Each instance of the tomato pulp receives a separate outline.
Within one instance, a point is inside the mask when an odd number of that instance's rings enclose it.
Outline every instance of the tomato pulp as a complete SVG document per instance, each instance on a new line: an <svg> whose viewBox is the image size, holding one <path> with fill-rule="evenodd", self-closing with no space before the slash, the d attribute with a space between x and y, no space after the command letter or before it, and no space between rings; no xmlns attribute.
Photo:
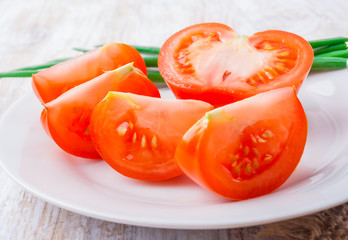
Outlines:
<svg viewBox="0 0 348 240"><path fill-rule="evenodd" d="M133 62L134 66L138 68L146 75L147 71L145 63L142 57L138 51L132 47L128 45L120 43L112 43L101 47L97 48L81 55L57 64L38 73L33 75L32 87L37 97L42 103L46 103L56 98L68 90L76 86L92 79L102 74L106 71L113 70L129 63Z"/></svg>
<svg viewBox="0 0 348 240"><path fill-rule="evenodd" d="M154 181L168 179L182 174L182 172L175 163L174 158L175 149L178 143L186 131L200 118L208 111L214 108L209 104L201 101L191 100L161 99L137 95L129 93L109 92L106 98L97 105L92 115L91 122L91 137L96 149L105 161L114 169L125 176L136 179Z"/></svg>
<svg viewBox="0 0 348 240"><path fill-rule="evenodd" d="M186 99L197 99L205 101L217 106L223 105L243 99L268 90L289 86L293 86L298 90L310 70L313 60L313 50L309 43L301 37L292 33L276 30L271 30L257 33L250 37L237 35L234 30L224 24L214 23L204 23L191 26L176 33L165 42L161 49L158 61L159 70L164 79L177 98Z"/></svg>
<svg viewBox="0 0 348 240"><path fill-rule="evenodd" d="M96 105L107 95L108 91L118 91L129 92L156 97L160 97L158 89L140 70L136 68L131 63L112 71L108 71L101 75L89 81L79 85L71 89L55 99L45 104L41 116L41 121L46 132L50 135L60 148L73 155L86 158L101 159L98 153L95 149L90 136L90 117Z"/></svg>
<svg viewBox="0 0 348 240"><path fill-rule="evenodd" d="M178 145L175 156L176 161L182 170L197 183L210 190L229 199L239 200L257 197L272 192L285 182L292 173L300 161L306 141L307 133L307 118L293 88L287 87L258 94L254 96L213 110L209 112L187 131Z"/></svg>

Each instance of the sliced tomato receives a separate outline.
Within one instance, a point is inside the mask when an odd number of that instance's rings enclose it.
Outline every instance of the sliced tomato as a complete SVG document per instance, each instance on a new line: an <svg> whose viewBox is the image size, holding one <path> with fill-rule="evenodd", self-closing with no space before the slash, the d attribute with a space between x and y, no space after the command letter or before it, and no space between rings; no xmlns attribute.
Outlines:
<svg viewBox="0 0 348 240"><path fill-rule="evenodd" d="M88 52L81 55L60 63L41 71L38 73L33 75L32 87L36 95L42 103L46 103L56 98L68 90L80 84L90 80L100 75L106 71L113 70L129 63L133 62L135 67L139 68L146 76L147 72L145 62L138 51L132 47L128 45L120 43L112 43Z"/></svg>
<svg viewBox="0 0 348 240"><path fill-rule="evenodd" d="M307 134L307 118L293 88L287 87L259 94L241 101L224 106L210 111L191 128L186 133L178 145L175 156L176 161L182 170L197 183L210 190L222 196L230 199L239 200L257 197L272 192L286 181L299 163L305 146Z"/></svg>
<svg viewBox="0 0 348 240"><path fill-rule="evenodd" d="M79 85L71 89L52 101L46 103L41 116L41 121L45 130L63 150L73 155L86 158L97 159L101 157L95 149L91 140L89 124L91 115L96 105L106 96L108 92L113 90L118 91L129 92L156 97L160 97L159 91L153 83L140 70L136 68L131 63L112 71L108 71L101 75L89 81Z"/></svg>
<svg viewBox="0 0 348 240"><path fill-rule="evenodd" d="M151 180L153 181L167 179L183 174L174 161L174 155L177 144L188 129L208 111L213 108L210 104L200 101L192 100L160 99L137 95L129 93L109 92L106 98L97 105L92 115L91 122L91 134L93 142L97 150L104 160L114 169L118 172L128 177L141 180Z"/></svg>
<svg viewBox="0 0 348 240"><path fill-rule="evenodd" d="M219 106L240 100L268 90L289 86L293 86L298 90L310 70L313 60L313 50L309 43L299 36L292 33L276 30L271 30L257 33L250 37L237 35L230 27L217 23L203 23L186 28L176 33L165 42L161 49L158 61L159 70L164 79L177 98L186 99L201 99L214 105Z"/></svg>

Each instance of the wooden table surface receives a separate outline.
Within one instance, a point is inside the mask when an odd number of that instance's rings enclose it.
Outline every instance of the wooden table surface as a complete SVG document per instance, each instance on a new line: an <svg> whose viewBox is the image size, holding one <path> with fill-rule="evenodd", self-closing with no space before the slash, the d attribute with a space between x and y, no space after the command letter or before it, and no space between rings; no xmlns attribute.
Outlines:
<svg viewBox="0 0 348 240"><path fill-rule="evenodd" d="M0 72L30 65L39 64L53 59L71 56L78 54L72 47L90 48L100 43L121 42L129 44L160 46L173 33L190 25L203 22L218 22L227 24L241 34L250 35L256 32L271 29L280 29L296 33L308 40L340 36L348 36L348 23L347 19L348 1L344 0L321 1L315 0L299 0L291 1L269 0L218 1L206 0L142 0L121 0L117 1L107 0L67 0L55 1L33 0L0 0ZM4 171L0 168L0 240L15 239L179 239L337 239L348 239L347 203L312 215L265 225L232 229L208 230L187 230L161 229L133 226L103 221L65 210L39 199L13 181ZM31 90L31 78L2 78L0 82L0 117L18 99Z"/></svg>

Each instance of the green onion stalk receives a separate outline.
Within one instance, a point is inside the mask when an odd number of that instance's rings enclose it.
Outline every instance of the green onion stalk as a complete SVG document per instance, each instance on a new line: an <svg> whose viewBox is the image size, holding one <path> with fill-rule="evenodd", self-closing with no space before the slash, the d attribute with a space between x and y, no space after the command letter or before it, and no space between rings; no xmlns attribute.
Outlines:
<svg viewBox="0 0 348 240"><path fill-rule="evenodd" d="M334 70L347 68L347 64L348 52L347 46L348 38L344 37L339 37L335 38L330 38L318 40L309 41L309 42L313 49L314 53L314 58L311 70ZM132 46L136 49L142 54L146 65L148 69L148 78L154 82L164 82L164 81L158 70L158 55L161 49L157 47L147 46ZM64 61L68 60L70 58L63 58L59 59L56 59L40 65L35 65L16 69L12 71L6 72L0 72L0 78L7 77L30 77L35 74L44 69L48 68L57 64ZM74 50L84 53L90 51L89 49L79 48L74 48ZM95 47L99 47L103 45L99 45Z"/></svg>

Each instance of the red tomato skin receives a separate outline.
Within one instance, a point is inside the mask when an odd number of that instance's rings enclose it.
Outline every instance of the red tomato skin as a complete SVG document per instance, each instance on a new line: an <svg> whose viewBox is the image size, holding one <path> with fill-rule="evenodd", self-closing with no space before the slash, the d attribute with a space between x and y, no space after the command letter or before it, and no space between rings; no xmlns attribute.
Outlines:
<svg viewBox="0 0 348 240"><path fill-rule="evenodd" d="M51 137L50 130L49 132L47 118L47 113L46 108L44 108L41 113L40 117L40 121L43 128L46 134L50 137Z"/></svg>
<svg viewBox="0 0 348 240"><path fill-rule="evenodd" d="M313 50L308 42L301 37L295 34L278 30L271 30L257 33L248 38L248 44L254 47L262 43L262 41L280 42L286 45L295 52L297 52L297 59L295 64L286 74L281 74L267 84L260 84L257 86L250 86L246 89L245 87L228 86L223 84L213 85L198 84L196 80L200 78L194 68L191 73L182 73L180 68L176 62L175 57L182 46L185 46L185 41L189 41L191 36L205 32L205 34L216 32L220 34L221 43L227 42L239 36L234 31L234 30L223 24L215 23L205 23L194 25L186 28L176 33L166 40L161 49L158 61L159 70L165 81L176 97L180 99L196 99L205 101L210 103L217 107L247 98L259 93L278 88L293 86L298 91L309 72L313 61ZM198 58L201 56L197 53ZM201 59L203 62L205 59Z"/></svg>
<svg viewBox="0 0 348 240"><path fill-rule="evenodd" d="M50 137L55 141L58 146L66 152L75 156L93 159L100 159L101 157L95 149L91 139L89 131L90 117L96 105L107 95L108 91L122 91L129 92L156 97L160 98L160 94L157 88L140 70L129 66L133 64L128 64L113 71L108 71L101 75L89 81L79 85L71 89L52 101L45 104L41 116L41 122L43 127ZM120 69L124 69L121 74Z"/></svg>
<svg viewBox="0 0 348 240"><path fill-rule="evenodd" d="M178 145L175 155L175 159L181 169L188 176L195 182L201 186L225 198L233 200L243 200L258 197L272 192L278 188L288 179L295 169L299 162L303 153L307 137L307 119L305 113L301 104L297 98L294 90L290 87L269 91L271 92L261 93L251 98L227 105L218 109L224 109L225 116L216 117L210 122L203 118L201 119L187 131ZM213 149L215 144L212 144L214 134L221 134L223 139L231 139L231 136L224 134L229 131L224 127L218 128L219 122L228 121L230 126L238 124L233 116L244 115L239 113L247 111L247 104L243 103L254 98L257 102L269 94L277 93L286 97L279 102L278 108L285 107L289 107L291 118L295 120L291 124L290 132L285 145L277 157L277 161L270 167L265 169L262 173L256 175L248 179L237 180L232 178L230 174L225 168L221 167L217 156ZM241 103L238 112L229 112L228 108L234 108ZM215 145L223 145L217 139ZM258 111L254 108L251 112ZM242 117L247 117L247 113ZM260 106L255 107L260 109ZM285 113L283 117L287 116Z"/></svg>
<svg viewBox="0 0 348 240"><path fill-rule="evenodd" d="M158 181L172 178L182 174L181 170L176 164L174 160L174 155L176 147L181 138L188 129L206 112L213 109L211 105L202 101L188 100L159 99L127 93L123 93L109 92L108 96L97 105L92 115L91 122L91 133L92 139L97 150L104 160L115 170L119 173L127 177L139 180L150 181ZM119 126L125 123L127 127L122 131L118 132Z"/></svg>
<svg viewBox="0 0 348 240"><path fill-rule="evenodd" d="M170 84L168 84L171 90L174 94L176 98L181 99L196 99L207 102L211 104L215 107L217 107L225 105L228 103L235 102L241 100L245 98L245 96L241 96L237 93L235 93L231 94L231 93L223 90L217 89L209 89L203 90L198 88L196 89L191 89L184 87L180 85Z"/></svg>
<svg viewBox="0 0 348 240"><path fill-rule="evenodd" d="M32 79L32 87L37 97L43 104L51 101L70 89L76 86L92 79L102 74L106 71L114 70L128 63L134 62L134 66L138 68L146 75L147 71L145 63L139 52L131 46L120 43L112 43L93 50L63 62L59 63L36 74L33 74Z"/></svg>

